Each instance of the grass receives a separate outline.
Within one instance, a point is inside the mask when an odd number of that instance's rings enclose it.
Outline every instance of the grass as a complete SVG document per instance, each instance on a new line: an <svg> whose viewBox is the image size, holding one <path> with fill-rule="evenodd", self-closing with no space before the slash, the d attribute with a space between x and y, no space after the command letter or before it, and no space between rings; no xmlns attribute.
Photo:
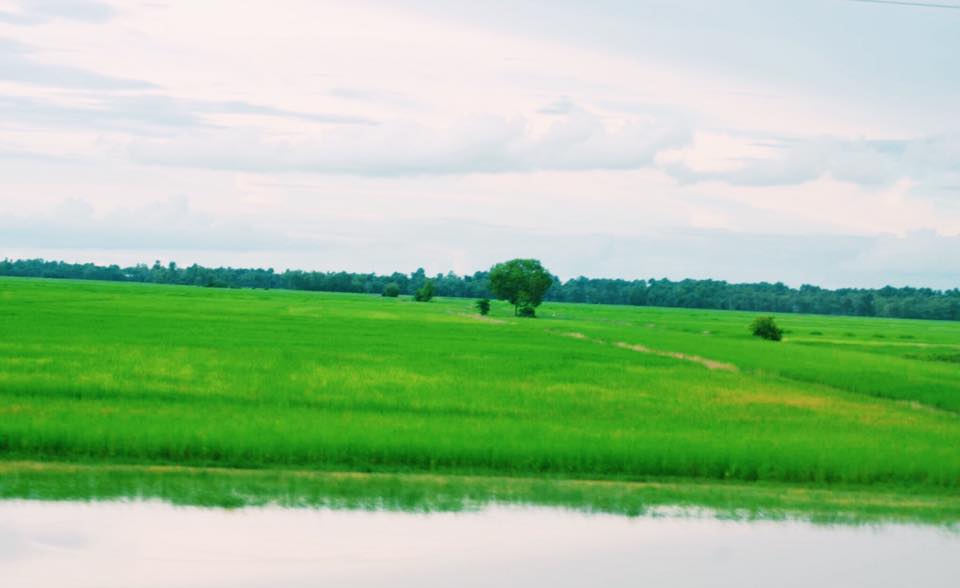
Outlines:
<svg viewBox="0 0 960 588"><path fill-rule="evenodd" d="M703 481L683 479L636 482L517 477L300 471L296 470L199 468L176 466L89 465L0 461L0 499L85 500L161 500L180 505L231 508L272 505L294 508L316 508L382 510L413 512L454 512L474 510L494 504L556 507L629 516L654 515L708 515L735 520L778 519L805 520L819 523L866 524L899 522L935 524L955 530L960 516L960 498L954 494L905 494L901 488L813 487L785 487L781 484Z"/></svg>
<svg viewBox="0 0 960 588"><path fill-rule="evenodd" d="M953 357L960 352L960 323L793 315L777 318L786 333L780 344L749 336L750 313L556 304L544 304L537 320L515 319L506 304L495 303L488 319L476 316L472 300L440 299L428 304L372 296L19 279L0 279L0 455L7 460L96 464L175 464L180 466L422 474L452 474L515 479L646 481L671 478L698 484L772 484L790 488L876 488L911 496L955 497L960 487L960 378Z"/></svg>

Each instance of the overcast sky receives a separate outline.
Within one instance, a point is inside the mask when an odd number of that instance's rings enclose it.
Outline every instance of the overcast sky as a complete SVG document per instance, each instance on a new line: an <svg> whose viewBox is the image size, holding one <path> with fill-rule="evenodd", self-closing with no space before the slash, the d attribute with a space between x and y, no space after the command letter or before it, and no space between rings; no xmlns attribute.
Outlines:
<svg viewBox="0 0 960 588"><path fill-rule="evenodd" d="M0 257L37 257L117 263L164 261L362 271L474 272L504 258L534 256L560 276L705 278L846 286L917 285L956 288L960 278L960 2L919 3L846 0L409 1L217 0L196 1L0 0Z"/></svg>

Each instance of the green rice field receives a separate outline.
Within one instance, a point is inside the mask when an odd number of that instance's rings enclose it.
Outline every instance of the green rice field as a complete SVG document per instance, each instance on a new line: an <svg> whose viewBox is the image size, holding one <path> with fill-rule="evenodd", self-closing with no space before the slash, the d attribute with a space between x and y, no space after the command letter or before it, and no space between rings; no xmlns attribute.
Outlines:
<svg viewBox="0 0 960 588"><path fill-rule="evenodd" d="M428 304L379 296L0 278L0 465L0 496L55 496L37 475L66 484L63 467L104 468L206 468L250 472L365 473L376 477L437 476L499 480L489 492L505 494L504 480L546 480L559 484L616 483L621 503L634 483L650 496L651 483L667 483L682 503L718 487L725 503L762 490L768 504L785 492L847 492L853 502L870 503L869 495L895 497L960 521L960 323L800 315L777 316L785 338L779 344L752 337L746 328L757 313L545 303L535 319L514 318L512 307L496 301L488 318L477 315L470 299L436 299Z"/></svg>

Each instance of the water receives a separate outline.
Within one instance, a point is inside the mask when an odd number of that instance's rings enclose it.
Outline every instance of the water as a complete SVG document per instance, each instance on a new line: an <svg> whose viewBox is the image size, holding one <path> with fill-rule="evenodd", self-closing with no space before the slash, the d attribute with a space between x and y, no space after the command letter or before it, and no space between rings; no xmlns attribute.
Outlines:
<svg viewBox="0 0 960 588"><path fill-rule="evenodd" d="M173 506L157 502L101 503L12 501L0 503L0 586L7 588L36 587L271 587L330 586L373 587L522 586L526 587L621 586L854 587L957 586L960 581L960 535L934 527L892 525L877 527L818 526L799 522L741 522L699 518L629 518L541 508L493 507L478 512L423 514L384 512L250 508L233 511Z"/></svg>

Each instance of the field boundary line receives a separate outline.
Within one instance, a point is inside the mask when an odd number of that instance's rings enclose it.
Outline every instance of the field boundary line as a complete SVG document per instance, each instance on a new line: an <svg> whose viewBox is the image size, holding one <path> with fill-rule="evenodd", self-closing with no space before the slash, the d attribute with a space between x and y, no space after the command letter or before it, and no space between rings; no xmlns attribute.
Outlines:
<svg viewBox="0 0 960 588"><path fill-rule="evenodd" d="M615 347L631 350L636 352L645 353L697 363L712 370L719 370L735 372L739 371L736 365L706 358L700 356L682 353L678 352L655 350L640 344L632 344L624 342L617 342Z"/></svg>
<svg viewBox="0 0 960 588"><path fill-rule="evenodd" d="M734 372L739 372L738 367L734 364L711 359L700 356L678 352L658 350L650 348L640 344L633 344L621 341L614 343L614 346L620 348L642 353L675 359L699 364L711 370L718 370ZM602 344L607 344L607 342L589 337L580 332L563 332L562 336L585 341L589 341Z"/></svg>

